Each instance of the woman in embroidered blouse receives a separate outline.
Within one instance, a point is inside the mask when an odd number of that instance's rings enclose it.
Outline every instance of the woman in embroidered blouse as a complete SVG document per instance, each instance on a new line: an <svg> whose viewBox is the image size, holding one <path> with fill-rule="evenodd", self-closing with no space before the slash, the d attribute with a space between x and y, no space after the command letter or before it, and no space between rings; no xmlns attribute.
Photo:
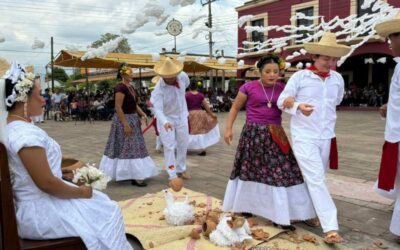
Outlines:
<svg viewBox="0 0 400 250"><path fill-rule="evenodd" d="M132 185L143 187L147 185L144 180L151 177L158 175L158 169L148 153L142 133L139 115L145 119L147 126L147 118L145 114L138 105L138 98L135 91L131 85L132 71L126 64L122 64L118 72L117 79L122 81L116 86L115 95L115 108L116 112L113 118L111 129L105 151L100 164L100 169L117 181L126 180L131 180Z"/></svg>
<svg viewBox="0 0 400 250"><path fill-rule="evenodd" d="M122 249L127 250L132 249L126 238L121 210L115 202L110 200L106 195L87 186L77 186L62 180L61 161L61 149L57 142L48 136L46 132L30 122L30 117L43 114L42 106L45 102L40 93L40 80L32 81L25 73L23 66L14 63L12 68L8 72L4 79L0 79L0 126L0 132L6 131L1 139L6 145L12 181L12 187L15 204L18 233L21 238L36 240L53 239L79 236L89 250L100 249L108 250L115 249ZM3 129L4 123L4 113L7 117L7 125ZM6 102L7 110L2 106Z"/></svg>
<svg viewBox="0 0 400 250"><path fill-rule="evenodd" d="M226 190L222 210L254 214L268 219L285 228L294 229L291 225L292 220L306 220L316 217L315 212L301 173L281 124L282 120L280 111L276 104L278 97L285 87L278 80L280 72L285 66L285 62L277 56L272 54L264 57L256 64L262 78L246 83L241 87L228 116L224 138L228 146L232 144L233 136L232 127L239 111L246 105L246 122L240 137L233 168Z"/></svg>

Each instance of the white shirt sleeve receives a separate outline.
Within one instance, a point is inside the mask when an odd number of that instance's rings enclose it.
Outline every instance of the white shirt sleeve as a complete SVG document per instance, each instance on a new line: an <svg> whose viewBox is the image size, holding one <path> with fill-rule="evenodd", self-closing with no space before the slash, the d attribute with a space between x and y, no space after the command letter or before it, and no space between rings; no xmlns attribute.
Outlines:
<svg viewBox="0 0 400 250"><path fill-rule="evenodd" d="M182 78L181 78L183 81L185 85L185 89L189 87L190 83L190 80L188 76L185 72L181 72L184 74L181 74Z"/></svg>
<svg viewBox="0 0 400 250"><path fill-rule="evenodd" d="M153 107L154 113L158 120L164 125L168 122L163 110L164 109L163 104L163 94L160 86L161 84L159 81L154 90L151 94L151 96L150 100L153 105Z"/></svg>
<svg viewBox="0 0 400 250"><path fill-rule="evenodd" d="M336 105L340 105L341 101L342 102L344 95L344 81L343 77L339 74L338 73L339 82L340 84L337 98L336 103Z"/></svg>
<svg viewBox="0 0 400 250"><path fill-rule="evenodd" d="M300 103L295 101L295 102L292 108L288 109L283 109L283 103L286 98L290 96L295 97L296 97L297 93L298 85L298 80L299 74L297 73L292 76L287 83L283 91L280 95L277 102L278 107L283 111L284 111L292 115L296 115L297 114L297 110Z"/></svg>

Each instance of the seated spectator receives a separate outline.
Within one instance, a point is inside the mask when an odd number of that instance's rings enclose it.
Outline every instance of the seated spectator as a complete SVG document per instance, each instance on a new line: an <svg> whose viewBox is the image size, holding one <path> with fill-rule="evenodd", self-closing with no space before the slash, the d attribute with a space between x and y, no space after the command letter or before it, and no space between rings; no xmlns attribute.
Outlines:
<svg viewBox="0 0 400 250"><path fill-rule="evenodd" d="M89 107L88 102L85 97L81 97L78 101L77 105L79 118L82 120L86 120L88 118L89 112Z"/></svg>
<svg viewBox="0 0 400 250"><path fill-rule="evenodd" d="M4 139L7 151L11 174L13 178L12 185L19 236L24 239L39 240L55 239L66 237L80 237L88 249L101 249L106 250L117 249L128 250L132 249L126 238L121 210L115 202L109 199L107 195L84 185L80 186L67 182L62 179L61 161L62 157L59 144L44 131L30 122L29 117L41 115L44 99L40 95L41 88L39 80L32 81L28 73L24 82L13 79L21 79L21 75L24 71L22 66L14 64L5 80L0 79L0 90L5 94L7 101L7 110L0 105L3 114L8 110L7 124L5 128L0 128L1 132L6 130ZM15 92L18 98L9 98ZM3 104L6 100L0 100ZM19 84L24 86L22 89Z"/></svg>
<svg viewBox="0 0 400 250"><path fill-rule="evenodd" d="M95 112L96 116L94 117L98 117L101 120L106 120L107 116L104 102L101 99L101 97L97 97L93 104L93 108Z"/></svg>

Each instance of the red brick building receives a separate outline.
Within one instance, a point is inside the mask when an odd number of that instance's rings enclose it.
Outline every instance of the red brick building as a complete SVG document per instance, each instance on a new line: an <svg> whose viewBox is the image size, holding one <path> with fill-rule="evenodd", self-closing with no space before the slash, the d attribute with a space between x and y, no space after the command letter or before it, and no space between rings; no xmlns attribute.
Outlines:
<svg viewBox="0 0 400 250"><path fill-rule="evenodd" d="M253 0L247 2L243 5L236 8L239 17L247 15L255 15L249 22L248 20L247 25L255 26L286 25L308 25L313 24L314 20L295 20L291 23L290 18L298 12L301 12L307 16L323 16L325 21L329 21L336 16L343 18L353 14L360 16L366 13L370 13L371 9L362 10L361 6L365 0ZM353 82L361 88L371 83L376 88L380 85L387 90L395 64L391 53L384 39L378 36L376 36L367 43L357 49L346 61L342 66L337 69L343 76L346 82L347 87ZM286 33L274 31L263 33L258 32L246 33L244 29L245 25L238 29L238 47L243 47L242 41L263 41L269 37L282 37ZM254 64L264 53L252 52L239 59L243 59L246 64ZM293 42L281 53L284 58L289 55L294 51L300 49L301 45ZM309 62L309 56L305 56L297 57L290 62L294 65L300 60L304 63ZM400 0L386 0L386 2L396 7L400 7ZM376 60L382 57L387 57L387 64L376 63ZM365 64L364 58L373 58L376 64ZM246 72L242 71L238 73L240 77L245 78ZM244 51L238 51L239 54Z"/></svg>

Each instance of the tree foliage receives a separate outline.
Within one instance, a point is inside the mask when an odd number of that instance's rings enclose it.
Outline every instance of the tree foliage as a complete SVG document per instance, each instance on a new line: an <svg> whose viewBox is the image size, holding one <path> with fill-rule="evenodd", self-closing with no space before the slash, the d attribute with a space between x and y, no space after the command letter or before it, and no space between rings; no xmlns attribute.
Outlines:
<svg viewBox="0 0 400 250"><path fill-rule="evenodd" d="M54 79L60 82L64 83L68 81L69 80L69 76L68 76L63 68L56 68L58 67L54 68ZM51 78L51 73L50 72L47 76L50 80Z"/></svg>
<svg viewBox="0 0 400 250"><path fill-rule="evenodd" d="M108 33L101 35L101 38L98 40L92 43L91 47L97 48L101 46L105 43L114 39L120 36L120 35ZM127 39L125 38L123 38L121 42L119 44L117 48L113 51L111 52L118 53L131 53L132 51Z"/></svg>

